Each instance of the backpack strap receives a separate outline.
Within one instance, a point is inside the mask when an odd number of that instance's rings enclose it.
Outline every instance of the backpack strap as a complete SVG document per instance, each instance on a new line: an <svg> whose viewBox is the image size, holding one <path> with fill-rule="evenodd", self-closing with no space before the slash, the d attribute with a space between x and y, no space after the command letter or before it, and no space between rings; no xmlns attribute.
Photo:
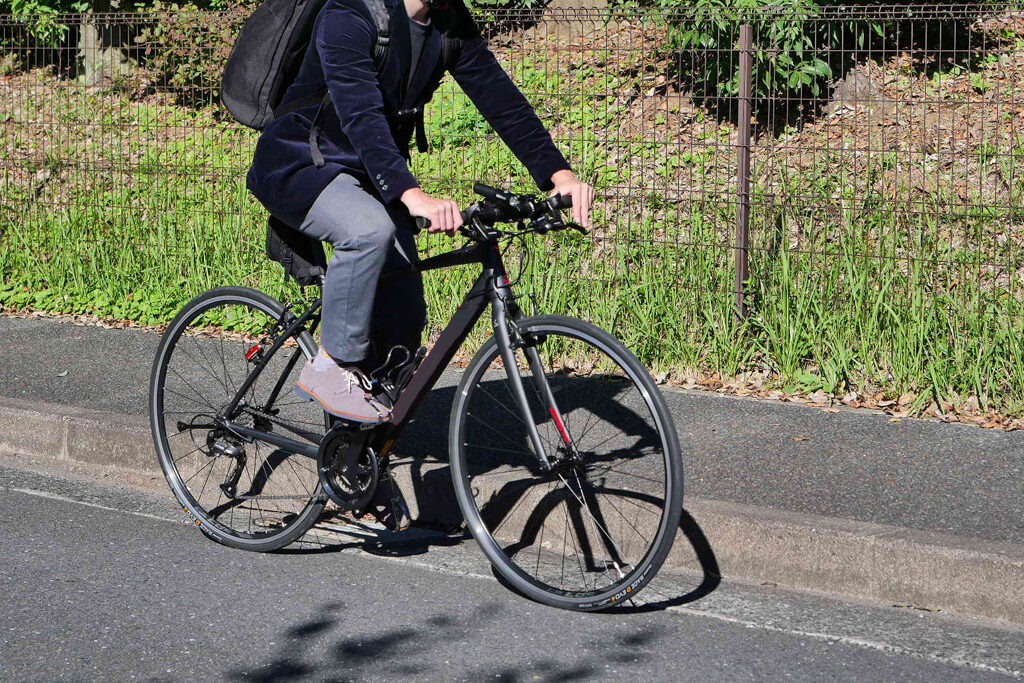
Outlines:
<svg viewBox="0 0 1024 683"><path fill-rule="evenodd" d="M320 131L318 121L323 108L330 103L329 93L326 90L297 99L273 111L276 117L319 103L313 118L309 136L310 152L313 163L318 168L322 167L325 161L318 147L318 138ZM390 49L390 8L386 0L363 0L377 30L377 39L374 47L373 60L378 72L382 70ZM461 37L446 32L442 34L441 59L445 71L449 70L456 65L462 54L463 41ZM403 110L397 113L398 117L407 116L415 120L415 128L417 148L421 153L428 151L423 118L423 105L421 104L411 110Z"/></svg>
<svg viewBox="0 0 1024 683"><path fill-rule="evenodd" d="M385 0L363 0L369 12L377 30L377 37L373 57L375 65L378 71L382 69L387 56L390 45L390 8Z"/></svg>
<svg viewBox="0 0 1024 683"><path fill-rule="evenodd" d="M450 34L446 32L442 34L441 55L442 62L445 71L450 71L458 62L461 56L463 45L463 40L459 37Z"/></svg>
<svg viewBox="0 0 1024 683"><path fill-rule="evenodd" d="M322 168L325 162L318 145L318 138L320 131L318 123L321 112L330 102L329 92L325 90L298 99L274 111L275 118L282 115L310 106L318 101L318 106L313 118L310 130L309 141L311 158L316 168ZM376 41L373 56L374 65L378 72L382 69L387 57L390 46L390 9L385 0L363 0L366 6L377 31Z"/></svg>

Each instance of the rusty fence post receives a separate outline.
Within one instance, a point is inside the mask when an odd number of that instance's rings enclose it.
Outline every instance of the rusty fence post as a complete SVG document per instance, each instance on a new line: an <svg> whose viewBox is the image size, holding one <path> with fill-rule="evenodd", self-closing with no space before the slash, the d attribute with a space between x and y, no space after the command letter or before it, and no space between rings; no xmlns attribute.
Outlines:
<svg viewBox="0 0 1024 683"><path fill-rule="evenodd" d="M739 56L738 134L737 148L738 164L737 189L737 218L735 242L735 300L736 314L742 319L747 313L745 290L749 274L748 264L750 208L750 179L752 92L753 32L751 24L740 25Z"/></svg>

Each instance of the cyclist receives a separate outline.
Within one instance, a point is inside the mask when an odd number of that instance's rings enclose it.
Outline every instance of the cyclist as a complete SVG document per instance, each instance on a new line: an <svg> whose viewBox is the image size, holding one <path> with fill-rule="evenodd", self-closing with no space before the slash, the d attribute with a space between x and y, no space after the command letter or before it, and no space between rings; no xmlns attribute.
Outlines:
<svg viewBox="0 0 1024 683"><path fill-rule="evenodd" d="M470 99L529 171L540 189L572 196L574 220L587 227L594 190L576 177L529 104L497 62L461 0L383 0L390 15L388 56L379 70L373 59L379 36L366 0L328 0L319 14L297 78L284 95L282 106L327 89L331 106L316 102L275 119L261 134L247 179L248 188L273 215L301 232L334 245L325 280L320 353L301 370L295 392L320 403L327 412L350 420L375 423L389 419L389 408L370 394L366 376L394 346L417 349L427 320L421 276L412 274L377 285L382 272L416 257L412 216L430 219L430 231L454 234L462 221L456 202L427 195L408 168L409 142L415 129L419 151L426 151L421 112L444 74L442 39L459 38L462 47L449 70Z"/></svg>

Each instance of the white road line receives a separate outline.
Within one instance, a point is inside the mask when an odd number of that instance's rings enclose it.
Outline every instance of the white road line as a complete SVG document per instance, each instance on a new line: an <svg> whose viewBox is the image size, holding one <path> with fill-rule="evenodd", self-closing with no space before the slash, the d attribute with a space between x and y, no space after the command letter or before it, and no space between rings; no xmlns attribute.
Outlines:
<svg viewBox="0 0 1024 683"><path fill-rule="evenodd" d="M666 608L670 611L705 617L750 628L837 643L894 654L915 657L939 663L948 664L1011 676L1017 678L1024 678L1024 671L1017 670L958 657L951 657L922 652L887 643L846 636L841 636L825 633L785 628L738 618L715 612L677 606Z"/></svg>
<svg viewBox="0 0 1024 683"><path fill-rule="evenodd" d="M1024 679L1024 671L979 662L960 657L952 657L923 652L883 642L826 633L780 627L730 616L722 613L677 606L672 606L668 611L712 619L749 628L836 643L898 655L911 657ZM184 518L177 520L150 514L105 506L39 490L0 486L0 490L4 490L49 499L176 524L187 522ZM356 549L360 555L397 562L440 573L454 574L468 578L494 581L494 577L442 566L433 565L419 560L382 556Z"/></svg>
<svg viewBox="0 0 1024 683"><path fill-rule="evenodd" d="M184 517L177 520L141 512L126 510L97 504L39 490L7 487L0 487L0 489L48 499L77 504L98 509L115 512L166 522L177 523L181 523L187 521Z"/></svg>

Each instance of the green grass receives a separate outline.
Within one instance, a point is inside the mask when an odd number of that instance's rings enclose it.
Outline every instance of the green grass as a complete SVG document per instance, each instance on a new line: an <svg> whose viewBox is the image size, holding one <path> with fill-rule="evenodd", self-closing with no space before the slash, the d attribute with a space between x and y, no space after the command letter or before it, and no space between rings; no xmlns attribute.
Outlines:
<svg viewBox="0 0 1024 683"><path fill-rule="evenodd" d="M978 167L1012 180L1005 199L993 203L978 189L960 205L940 191L909 204L893 198L892 176L903 177L915 159L879 152L864 169L847 168L849 157L819 153L811 167L771 171L760 158L753 194L750 316L740 323L733 314L733 254L729 246L736 215L730 192L735 161L715 122L707 122L707 135L685 147L671 139L620 138L608 145L593 135L573 135L565 146L583 174L596 171L608 195L597 208L597 229L590 240L569 234L532 238L519 292L531 294L539 310L581 316L613 331L654 371L714 373L725 378L752 368L764 369L783 390L918 395L916 407L977 396L990 408L1016 414L1024 401L1024 321L1018 281L1024 140L992 139L974 151ZM263 255L263 211L243 188L256 134L154 98L137 103L115 94L62 89L50 83L49 97L15 102L15 121L48 119L47 126L8 125L0 131L0 151L7 162L0 170L0 305L9 308L100 315L158 325L169 320L184 302L207 288L231 283L254 286L291 301L300 294ZM447 86L436 98L427 120L433 155L414 155L415 172L432 189L467 203L474 178L530 190L529 177L460 91ZM464 268L431 273L425 279L431 319L437 326L450 316L476 273ZM613 119L554 97L543 115L551 124L595 130ZM424 236L419 242L426 253L445 248L446 238ZM552 87L526 66L524 80L536 90ZM940 171L930 168L928 182L942 188ZM684 184L703 192L671 198ZM507 260L515 269L519 253L515 247ZM483 339L484 325L470 343Z"/></svg>

